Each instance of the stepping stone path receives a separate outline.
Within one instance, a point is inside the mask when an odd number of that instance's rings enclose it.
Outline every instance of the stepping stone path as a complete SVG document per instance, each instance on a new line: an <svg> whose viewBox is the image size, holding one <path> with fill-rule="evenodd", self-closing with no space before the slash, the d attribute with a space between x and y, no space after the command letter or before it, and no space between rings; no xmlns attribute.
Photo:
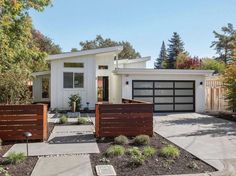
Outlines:
<svg viewBox="0 0 236 176"><path fill-rule="evenodd" d="M69 156L49 157L40 157L31 175L32 176L93 176L92 168L91 167L89 155L79 155L75 156Z"/></svg>

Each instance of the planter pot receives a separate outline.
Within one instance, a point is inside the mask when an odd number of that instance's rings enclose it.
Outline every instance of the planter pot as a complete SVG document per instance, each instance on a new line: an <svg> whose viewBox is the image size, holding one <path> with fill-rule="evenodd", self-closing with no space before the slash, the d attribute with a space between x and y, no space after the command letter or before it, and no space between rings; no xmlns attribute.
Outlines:
<svg viewBox="0 0 236 176"><path fill-rule="evenodd" d="M76 102L72 102L71 112L72 110L72 112L76 112Z"/></svg>

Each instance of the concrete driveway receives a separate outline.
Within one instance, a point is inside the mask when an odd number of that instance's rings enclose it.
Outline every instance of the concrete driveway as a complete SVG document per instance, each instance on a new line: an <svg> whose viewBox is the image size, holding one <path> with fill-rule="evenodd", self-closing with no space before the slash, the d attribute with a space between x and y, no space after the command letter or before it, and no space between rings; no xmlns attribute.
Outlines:
<svg viewBox="0 0 236 176"><path fill-rule="evenodd" d="M236 167L236 123L228 121L222 119L218 119L210 116L193 113L180 113L176 114L154 114L154 131L181 147L213 166L219 170L229 169L234 170Z"/></svg>

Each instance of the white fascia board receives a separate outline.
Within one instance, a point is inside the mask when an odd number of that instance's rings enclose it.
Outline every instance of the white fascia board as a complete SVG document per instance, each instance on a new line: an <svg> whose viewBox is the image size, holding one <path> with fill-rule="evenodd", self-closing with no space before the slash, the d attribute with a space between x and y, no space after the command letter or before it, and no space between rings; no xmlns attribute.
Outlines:
<svg viewBox="0 0 236 176"><path fill-rule="evenodd" d="M44 71L42 72L34 72L33 71L32 76L37 76L50 75L50 71Z"/></svg>
<svg viewBox="0 0 236 176"><path fill-rule="evenodd" d="M126 64L135 63L142 62L146 62L152 59L151 58L150 56L146 57L145 57L133 59L122 59L118 60L118 64ZM114 62L115 64L115 61Z"/></svg>
<svg viewBox="0 0 236 176"><path fill-rule="evenodd" d="M178 69L149 69L131 68L119 68L113 71L116 74L120 74L120 75L124 74L128 74L135 75L133 74L146 75L156 74L161 75L161 74L168 75L196 75L211 76L214 72L214 70L196 70Z"/></svg>
<svg viewBox="0 0 236 176"><path fill-rule="evenodd" d="M63 59L72 57L88 55L92 55L105 53L109 53L113 52L117 54L118 54L123 50L123 46L115 46L115 47L99 48L98 49L86 50L75 52L71 52L59 54L53 55L49 55L47 59L46 57L46 60L49 61L60 59Z"/></svg>

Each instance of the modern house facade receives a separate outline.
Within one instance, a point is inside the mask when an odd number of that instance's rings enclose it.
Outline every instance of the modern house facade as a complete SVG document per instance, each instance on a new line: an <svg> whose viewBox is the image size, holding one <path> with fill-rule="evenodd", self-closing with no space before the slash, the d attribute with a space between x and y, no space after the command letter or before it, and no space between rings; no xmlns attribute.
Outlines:
<svg viewBox="0 0 236 176"><path fill-rule="evenodd" d="M205 81L206 77L212 75L213 71L209 70L191 70L147 69L147 63L151 57L132 59L125 59L119 60L118 55L123 49L121 46L113 47L96 49L76 52L65 53L54 55L50 55L47 59L51 67L50 71L33 73L35 77L33 84L33 102L41 102L50 101L51 108L65 109L69 109L69 97L73 94L79 94L82 101L82 107L88 107L94 110L96 102L102 102L121 103L122 98L134 99L154 103L154 110L157 112L181 112L179 111L202 112L205 110Z"/></svg>

